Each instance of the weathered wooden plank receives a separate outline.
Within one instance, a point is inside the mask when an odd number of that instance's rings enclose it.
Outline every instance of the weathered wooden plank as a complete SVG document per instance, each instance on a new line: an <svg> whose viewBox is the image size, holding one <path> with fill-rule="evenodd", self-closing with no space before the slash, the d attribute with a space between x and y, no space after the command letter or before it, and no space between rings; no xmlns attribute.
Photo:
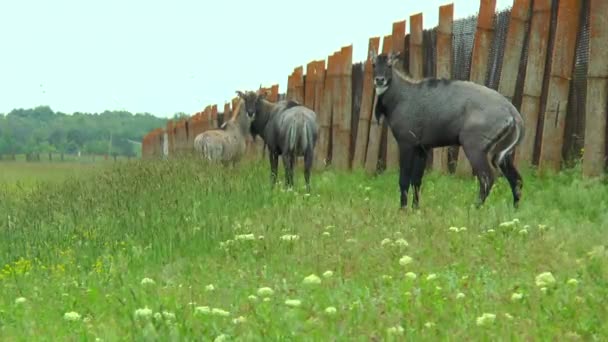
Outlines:
<svg viewBox="0 0 608 342"><path fill-rule="evenodd" d="M404 59L405 44L406 20L404 20L392 23L392 34L384 37L388 40L383 41L383 52L386 53L390 52L391 50L396 53L399 52L401 55L401 59ZM397 168L399 164L399 154L397 142L390 128L388 128L386 134L386 169L392 169ZM383 124L387 125L388 123L385 119Z"/></svg>
<svg viewBox="0 0 608 342"><path fill-rule="evenodd" d="M410 16L410 39L409 43L410 47L409 52L409 74L415 79L422 79L424 75L423 74L423 17L422 12L414 15Z"/></svg>
<svg viewBox="0 0 608 342"><path fill-rule="evenodd" d="M452 3L439 7L439 21L437 29L436 49L437 53L436 66L436 77L449 79L452 78L453 53L452 50L454 5ZM433 169L443 173L449 173L448 162L448 148L445 147L433 149Z"/></svg>
<svg viewBox="0 0 608 342"><path fill-rule="evenodd" d="M323 90L317 93L321 95L321 101L318 113L319 131L319 135L317 151L315 155L315 168L325 168L329 163L331 124L332 102L332 95L334 79L334 74L335 54L328 56L327 70L324 72L323 83Z"/></svg>
<svg viewBox="0 0 608 342"><path fill-rule="evenodd" d="M480 84L485 85L490 47L494 37L494 32L493 19L495 14L496 0L481 0L479 13L477 23L477 28L474 41L471 64L470 81ZM472 168L462 148L463 147L459 147L458 158L455 174L462 176L468 176L472 175Z"/></svg>
<svg viewBox="0 0 608 342"><path fill-rule="evenodd" d="M309 108L314 108L314 103L315 99L314 97L315 75L315 67L316 61L310 61L306 66L306 77L304 87L304 105Z"/></svg>
<svg viewBox="0 0 608 342"><path fill-rule="evenodd" d="M274 102L278 102L279 92L279 85L277 84L271 86L271 92L269 97L268 98L269 101Z"/></svg>
<svg viewBox="0 0 608 342"><path fill-rule="evenodd" d="M548 52L549 38L551 19L552 0L535 0L533 4L533 8L531 20L530 35L528 41L528 53L526 71L523 89L521 111L524 120L525 134L522 142L515 152L515 162L521 166L528 166L532 164L536 138L536 133L539 121L542 91L546 60Z"/></svg>
<svg viewBox="0 0 608 342"><path fill-rule="evenodd" d="M503 61L498 90L499 92L513 102L515 93L519 67L523 52L526 32L525 29L526 23L530 20L531 8L531 0L515 0L511 10L510 17L509 26L505 43Z"/></svg>
<svg viewBox="0 0 608 342"><path fill-rule="evenodd" d="M332 165L339 169L349 169L351 157L349 154L350 148L350 137L352 110L352 85L351 81L352 69L352 44L341 49L337 54L337 58L335 80L334 84L332 132L333 137L332 150Z"/></svg>
<svg viewBox="0 0 608 342"><path fill-rule="evenodd" d="M300 66L294 69L293 78L294 86L293 84L294 90L294 99L300 103L304 104L304 91L303 68L304 67Z"/></svg>
<svg viewBox="0 0 608 342"><path fill-rule="evenodd" d="M584 153L583 160L583 175L587 177L594 177L603 174L605 170L607 157L607 145L608 95L608 18L608 2L604 0L590 0L589 54L590 58L588 67L587 82L586 117Z"/></svg>
<svg viewBox="0 0 608 342"><path fill-rule="evenodd" d="M168 142L169 156L173 156L175 151L174 132L174 125L173 120L168 120L166 126L166 131L168 135Z"/></svg>
<svg viewBox="0 0 608 342"><path fill-rule="evenodd" d="M550 170L557 171L561 168L562 151L570 85L575 54L576 39L579 28L580 14L582 2L578 0L559 0L555 43L553 51L546 107L544 116L539 165L539 170L542 172Z"/></svg>
<svg viewBox="0 0 608 342"><path fill-rule="evenodd" d="M369 51L378 51L379 49L380 37L371 37L369 41L367 52L368 57L365 62L364 67L363 87L360 108L356 142L353 160L353 167L365 167L366 153L369 139L370 129L370 122L372 119L372 107L374 94L373 75L373 68L371 59L369 55Z"/></svg>
<svg viewBox="0 0 608 342"><path fill-rule="evenodd" d="M372 174L378 172L380 165L382 162L381 157L382 153L381 149L382 145L382 131L383 127L382 124L377 121L375 117L375 110L377 101L377 97L375 94L375 89L372 87L373 96L372 101L372 110L370 116L370 125L367 150L366 149L365 169L368 174ZM383 36L383 47L391 39L390 36ZM372 48L376 49L375 52L378 53L379 49L379 43L380 39L379 37L377 45L373 45ZM373 74L370 82L373 82Z"/></svg>
<svg viewBox="0 0 608 342"><path fill-rule="evenodd" d="M342 117L342 112L339 107L340 105L340 98L342 78L340 76L342 65L342 58L341 51L337 51L335 54L334 64L330 75L333 78L331 90L332 94L331 113L331 120L329 151L329 161L331 166L336 166L337 162L335 162L342 157L338 154L342 153L340 146L336 146L338 143L338 134Z"/></svg>

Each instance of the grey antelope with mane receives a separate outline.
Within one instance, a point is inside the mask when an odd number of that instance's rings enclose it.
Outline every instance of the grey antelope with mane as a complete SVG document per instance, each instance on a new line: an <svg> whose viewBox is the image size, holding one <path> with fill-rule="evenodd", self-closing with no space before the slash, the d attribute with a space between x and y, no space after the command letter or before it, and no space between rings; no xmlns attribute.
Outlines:
<svg viewBox="0 0 608 342"><path fill-rule="evenodd" d="M246 138L249 132L255 113L250 114L246 114L241 100L239 100L236 107L232 111L232 116L229 120L224 122L220 128L208 130L196 136L194 140L194 150L202 157L213 162L221 162L225 167L231 162L233 166L241 160L246 151Z"/></svg>
<svg viewBox="0 0 608 342"><path fill-rule="evenodd" d="M378 123L384 115L398 144L400 173L399 177L401 208L407 207L407 194L411 184L414 190L412 208L418 208L421 185L428 153L433 147L462 146L465 153L479 182L478 208L485 202L496 179L498 168L509 182L512 191L514 207L518 207L523 185L522 178L513 163L513 149L522 141L524 134L524 127L521 115L508 99L493 89L468 81L428 78L421 80L413 80L402 70L398 70L399 53L379 54L372 50L370 54L373 63L374 81L377 99L375 114Z"/></svg>
<svg viewBox="0 0 608 342"><path fill-rule="evenodd" d="M271 173L271 187L275 185L277 177L279 155L281 155L285 169L286 187L293 187L294 183L293 177L295 160L300 156L304 156L304 173L307 192L310 192L310 179L314 156L314 151L318 136L318 126L315 112L295 101L289 100L284 100L274 103L266 100L267 92L257 93L252 91L242 92L237 90L237 94L244 100L247 115L254 117L251 127L251 133L254 138L259 134L268 148Z"/></svg>

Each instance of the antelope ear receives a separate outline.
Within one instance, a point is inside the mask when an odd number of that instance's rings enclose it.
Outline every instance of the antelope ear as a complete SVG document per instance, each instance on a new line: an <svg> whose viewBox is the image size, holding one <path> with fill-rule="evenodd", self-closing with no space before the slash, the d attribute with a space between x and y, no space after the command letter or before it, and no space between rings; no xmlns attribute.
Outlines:
<svg viewBox="0 0 608 342"><path fill-rule="evenodd" d="M239 90L237 90L236 93L239 97L244 99L245 98L245 94Z"/></svg>
<svg viewBox="0 0 608 342"><path fill-rule="evenodd" d="M393 65L398 59L399 58L401 53L400 51L396 52L391 51L389 54L388 58L389 60L389 64Z"/></svg>
<svg viewBox="0 0 608 342"><path fill-rule="evenodd" d="M259 97L263 99L265 99L269 96L271 92L268 90L264 90L259 93Z"/></svg>

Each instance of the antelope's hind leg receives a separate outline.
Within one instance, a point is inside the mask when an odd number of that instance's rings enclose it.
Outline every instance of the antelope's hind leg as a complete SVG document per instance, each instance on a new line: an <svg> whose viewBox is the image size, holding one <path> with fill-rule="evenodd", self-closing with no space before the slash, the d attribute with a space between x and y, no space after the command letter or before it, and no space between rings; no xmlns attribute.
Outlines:
<svg viewBox="0 0 608 342"><path fill-rule="evenodd" d="M513 197L513 206L518 209L519 203L523 186L523 181L521 176L515 166L513 162L513 154L505 156L500 164L500 168L503 174L508 181L511 188L512 193Z"/></svg>
<svg viewBox="0 0 608 342"><path fill-rule="evenodd" d="M488 159L488 154L476 145L469 144L462 147L478 179L479 185L479 194L478 201L475 207L479 208L484 204L493 186L495 179L495 172Z"/></svg>
<svg viewBox="0 0 608 342"><path fill-rule="evenodd" d="M312 165L313 165L313 153L310 149L305 152L304 159L304 174L306 186L306 190L309 194L311 191L310 181Z"/></svg>

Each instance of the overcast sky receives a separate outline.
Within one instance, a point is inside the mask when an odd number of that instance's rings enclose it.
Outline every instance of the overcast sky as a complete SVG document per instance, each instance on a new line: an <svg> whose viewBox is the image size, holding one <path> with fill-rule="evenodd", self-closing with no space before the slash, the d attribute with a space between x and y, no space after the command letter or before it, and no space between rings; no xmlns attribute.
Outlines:
<svg viewBox="0 0 608 342"><path fill-rule="evenodd" d="M281 93L285 91L288 74L296 67L318 59L323 59L343 46L353 44L355 62L365 60L369 37L389 34L395 21L406 19L409 33L409 15L423 12L425 29L437 26L439 6L453 1L447 0L388 0L359 2L350 0L309 0L300 2L285 0L230 1L188 0L98 0L0 0L0 113L6 113L15 108L28 108L48 104L53 110L71 113L75 111L100 112L107 109L151 113L158 116L170 116L180 111L190 114L200 110L207 104L217 104L221 109L224 102L232 98L236 89L246 90L278 83ZM454 0L455 20L478 12L480 1ZM511 6L513 0L497 0L497 10Z"/></svg>

